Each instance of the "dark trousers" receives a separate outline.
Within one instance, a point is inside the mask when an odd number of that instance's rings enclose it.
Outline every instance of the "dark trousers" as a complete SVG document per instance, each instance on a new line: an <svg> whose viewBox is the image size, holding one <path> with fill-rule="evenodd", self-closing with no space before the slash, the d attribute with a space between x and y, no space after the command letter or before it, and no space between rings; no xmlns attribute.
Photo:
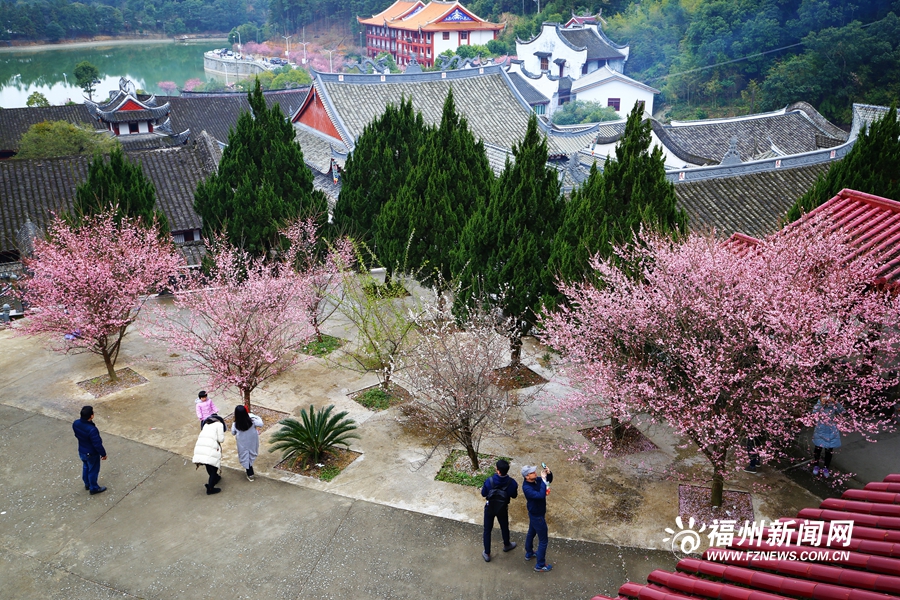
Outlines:
<svg viewBox="0 0 900 600"><path fill-rule="evenodd" d="M490 555L491 549L491 539L495 516L491 515L488 506L485 504L484 513L484 525L483 538L484 552ZM496 519L501 531L504 547L510 546L510 534L508 518L508 509L505 508L496 515Z"/></svg>
<svg viewBox="0 0 900 600"><path fill-rule="evenodd" d="M756 438L748 438L746 446L750 462L749 463L748 468L754 469L760 465L760 458L758 453L756 450Z"/></svg>
<svg viewBox="0 0 900 600"><path fill-rule="evenodd" d="M80 457L83 463L83 469L82 476L84 485L92 491L99 490L98 480L100 469L100 464L101 458L98 453L83 454L79 453Z"/></svg>
<svg viewBox="0 0 900 600"><path fill-rule="evenodd" d="M208 488L212 488L221 480L221 476L217 473L218 469L214 466L210 465L205 465L207 472L209 476L209 481L207 485Z"/></svg>
<svg viewBox="0 0 900 600"><path fill-rule="evenodd" d="M546 552L548 545L548 530L545 518L544 516L537 516L529 515L529 527L526 536L525 552L529 555L533 553L533 541L536 534L538 538L537 558L535 568L540 568L546 565Z"/></svg>
<svg viewBox="0 0 900 600"><path fill-rule="evenodd" d="M829 469L833 454L833 448L824 448L824 467ZM814 449L814 465L818 465L820 458L822 454L823 447L815 446Z"/></svg>

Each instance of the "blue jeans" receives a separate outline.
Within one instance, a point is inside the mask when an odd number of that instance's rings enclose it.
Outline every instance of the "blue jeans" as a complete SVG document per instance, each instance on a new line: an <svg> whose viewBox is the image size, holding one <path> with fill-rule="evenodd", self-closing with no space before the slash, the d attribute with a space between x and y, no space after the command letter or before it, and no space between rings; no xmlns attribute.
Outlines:
<svg viewBox="0 0 900 600"><path fill-rule="evenodd" d="M539 541L537 551L537 559L535 568L542 568L546 563L546 552L548 544L548 530L545 518L544 516L537 516L529 515L529 526L525 542L525 548L526 554L533 554L533 541L536 534Z"/></svg>
<svg viewBox="0 0 900 600"><path fill-rule="evenodd" d="M99 489L98 480L100 469L100 462L101 458L97 453L89 454L78 453L83 463L83 469L82 478L85 486L89 488L92 492Z"/></svg>
<svg viewBox="0 0 900 600"><path fill-rule="evenodd" d="M484 552L490 555L491 547L491 543L492 531L495 517L490 514L486 504L484 511L484 525L483 538ZM510 533L508 519L508 509L505 508L495 516L501 531L504 547L509 547L510 543Z"/></svg>

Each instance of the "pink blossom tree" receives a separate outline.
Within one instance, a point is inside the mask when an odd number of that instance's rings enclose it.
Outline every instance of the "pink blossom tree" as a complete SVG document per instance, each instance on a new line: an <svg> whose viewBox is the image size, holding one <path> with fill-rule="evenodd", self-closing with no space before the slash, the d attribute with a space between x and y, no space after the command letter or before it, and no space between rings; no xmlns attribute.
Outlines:
<svg viewBox="0 0 900 600"><path fill-rule="evenodd" d="M344 293L343 281L356 261L356 251L350 238L343 237L336 240L326 248L322 248L323 244L317 233L317 227L314 219L306 219L294 222L281 232L290 244L285 259L295 270L305 278L309 286L306 308L307 318L313 329L316 340L321 342L323 338L321 327L338 309L343 301Z"/></svg>
<svg viewBox="0 0 900 600"><path fill-rule="evenodd" d="M621 264L634 269L629 276L614 260L592 262L598 284L586 283L560 286L567 305L542 319L542 340L563 353L569 363L566 372L578 390L562 401L560 408L568 414L623 419L644 413L693 441L713 468L711 504L720 507L729 449L739 458L746 457L745 441L752 437L762 458L780 456L803 427L816 423L811 409L820 395L831 394L845 407L836 424L843 431L870 434L889 426L892 402L883 392L896 382L898 299L871 287L873 265L853 255L839 234L825 234L811 222L788 235L774 234L756 247L739 252L709 236L691 235L679 243L648 235L620 254Z"/></svg>
<svg viewBox="0 0 900 600"><path fill-rule="evenodd" d="M176 86L175 82L171 81L161 81L157 83L157 86L168 94L170 94L176 90Z"/></svg>
<svg viewBox="0 0 900 600"><path fill-rule="evenodd" d="M24 298L32 307L19 332L28 335L49 335L51 349L68 353L91 352L103 357L111 381L116 381L115 364L127 329L135 320L149 295L165 287L185 261L171 243L163 239L155 223L148 229L139 222L123 216L118 224L113 213L105 213L85 218L81 226L77 228L58 218L51 224L47 241L36 240L33 258L25 260L26 267L32 274L24 283Z"/></svg>
<svg viewBox="0 0 900 600"><path fill-rule="evenodd" d="M317 271L310 273L293 269L294 263L304 251L293 246L279 260L266 262L228 245L220 238L211 247L212 266L208 277L198 278L175 294L175 311L159 309L155 326L147 335L164 341L184 352L183 358L198 371L208 375L210 389L238 388L245 406L249 409L251 394L260 384L282 372L300 360L299 351L316 333L309 313L316 304L322 275ZM297 242L315 245L315 238L307 238L313 226L309 224L292 226Z"/></svg>
<svg viewBox="0 0 900 600"><path fill-rule="evenodd" d="M203 86L203 82L197 78L191 78L186 81L183 87L183 90L188 92L192 91L199 86Z"/></svg>

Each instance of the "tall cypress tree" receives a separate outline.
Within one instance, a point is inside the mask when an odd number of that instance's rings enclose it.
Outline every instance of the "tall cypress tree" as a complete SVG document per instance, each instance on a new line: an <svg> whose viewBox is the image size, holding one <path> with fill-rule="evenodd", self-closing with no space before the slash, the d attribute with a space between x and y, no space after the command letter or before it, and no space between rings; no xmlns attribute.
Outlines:
<svg viewBox="0 0 900 600"><path fill-rule="evenodd" d="M203 234L208 237L215 233L225 231L230 242L257 255L262 255L280 244L278 230L289 221L298 217L315 216L322 225L327 221L327 201L324 194L312 188L312 174L304 162L301 149L294 139L294 129L277 104L267 108L258 80L255 89L247 95L253 113L241 113L235 130L230 131L228 145L223 152L218 171L199 184L195 196L195 207L203 219Z"/></svg>
<svg viewBox="0 0 900 600"><path fill-rule="evenodd" d="M637 103L627 119L624 135L615 149L616 160L607 160L602 174L593 165L588 178L572 195L566 206L564 220L554 240L549 266L552 272L567 281L580 280L589 270L588 259L598 252L603 257L611 256L616 245L630 242L634 233L641 227L674 234L686 232L687 220L685 213L678 208L673 184L666 180L664 161L661 149L657 146L651 151L651 127L649 121L643 121L643 110Z"/></svg>
<svg viewBox="0 0 900 600"><path fill-rule="evenodd" d="M523 141L513 148L514 163L508 160L492 191L489 201L476 211L463 230L458 249L454 256L454 271L458 273L463 286L457 298L457 310L461 309L478 293L498 298L505 315L516 320L516 328L511 337L511 362L514 366L520 362L522 336L527 335L533 327L542 303L556 294L553 276L547 267L552 241L561 222L563 207L557 171L547 166L548 154L547 140L539 131L536 117L532 113Z"/></svg>
<svg viewBox="0 0 900 600"><path fill-rule="evenodd" d="M897 120L896 105L892 105L888 112L869 128L863 129L852 149L842 160L831 166L825 175L820 175L813 187L796 202L788 212L785 219L788 224L835 196L841 189L848 188L900 201L900 124Z"/></svg>
<svg viewBox="0 0 900 600"><path fill-rule="evenodd" d="M110 153L108 162L101 154L96 154L88 167L88 179L77 187L73 213L74 220L79 223L84 216L96 214L117 207L117 221L123 216L140 219L148 225L156 219L162 232L169 232L166 216L156 208L155 186L144 174L139 162L134 163L126 159L121 147L115 147Z"/></svg>
<svg viewBox="0 0 900 600"><path fill-rule="evenodd" d="M468 127L467 120L457 114L451 88L445 100L441 122L438 128L429 130L424 136L416 160L403 185L386 203L376 221L376 239L379 256L388 269L404 266L423 269L419 273L427 283L449 282L451 278L451 253L456 247L464 226L475 209L485 204L494 180L482 141L476 139Z"/></svg>
<svg viewBox="0 0 900 600"><path fill-rule="evenodd" d="M422 116L413 110L411 99L402 99L400 106L388 105L384 113L365 127L345 165L340 194L334 209L333 221L336 229L369 243L375 238L375 220L385 203L401 188L414 164L419 145L426 129Z"/></svg>

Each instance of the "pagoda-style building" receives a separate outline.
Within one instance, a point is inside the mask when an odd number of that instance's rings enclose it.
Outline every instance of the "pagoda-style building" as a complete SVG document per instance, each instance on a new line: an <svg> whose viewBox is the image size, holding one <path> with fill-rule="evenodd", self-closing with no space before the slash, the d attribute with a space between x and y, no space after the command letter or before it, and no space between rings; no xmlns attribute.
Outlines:
<svg viewBox="0 0 900 600"><path fill-rule="evenodd" d="M393 56L398 65L407 65L414 62L424 66L433 66L436 56L449 49L455 52L460 45L484 45L497 37L504 25L485 21L457 2L444 2L435 0L427 4L419 0L412 1L399 0L380 13L369 18L358 18L359 23L366 29L366 55L373 58L385 51Z"/></svg>
<svg viewBox="0 0 900 600"><path fill-rule="evenodd" d="M168 143L181 144L188 140L190 129L175 135L169 117L171 110L169 103L158 105L155 95L139 95L133 83L123 77L120 81L118 90L111 93L109 98L101 104L85 99L85 105L91 115L102 127L117 136L123 143L127 142L127 136L142 135L168 138Z"/></svg>

